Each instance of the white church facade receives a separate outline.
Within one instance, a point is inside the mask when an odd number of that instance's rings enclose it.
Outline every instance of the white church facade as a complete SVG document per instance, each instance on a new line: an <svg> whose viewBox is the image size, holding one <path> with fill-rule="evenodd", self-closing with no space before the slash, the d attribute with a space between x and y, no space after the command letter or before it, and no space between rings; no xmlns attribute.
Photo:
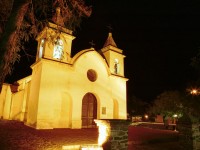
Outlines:
<svg viewBox="0 0 200 150"><path fill-rule="evenodd" d="M70 128L90 128L95 127L94 119L127 119L127 97L126 84L128 80L124 75L124 58L123 51L119 49L114 41L111 33L109 33L108 37L103 47L100 51L97 51L93 48L82 50L71 58L71 52L72 42L75 37L72 35L72 31L57 25L53 23L49 23L37 37L38 44L36 60L32 67L32 75L16 81L17 85L3 84L3 85L0 95L0 117L3 119L24 121L23 122L27 125L37 129Z"/></svg>

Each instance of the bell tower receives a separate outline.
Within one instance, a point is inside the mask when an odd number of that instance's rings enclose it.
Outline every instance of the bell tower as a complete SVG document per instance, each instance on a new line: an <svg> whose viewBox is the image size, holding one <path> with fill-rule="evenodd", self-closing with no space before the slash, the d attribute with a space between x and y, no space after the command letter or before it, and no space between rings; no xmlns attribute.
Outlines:
<svg viewBox="0 0 200 150"><path fill-rule="evenodd" d="M124 77L124 61L125 55L122 54L123 50L119 49L116 44L112 36L112 35L111 31L108 35L107 39L102 49L101 50L101 51L103 54L107 62L110 69L111 74L120 76Z"/></svg>
<svg viewBox="0 0 200 150"><path fill-rule="evenodd" d="M55 61L59 61L67 63L69 63L71 59L71 51L72 41L75 37L72 35L72 31L63 27L64 25L62 17L60 14L60 9L59 6L56 10L56 13L52 19L54 23L49 22L47 25L38 36L36 40L38 41L38 45L37 52L36 61L40 60L41 59L50 59Z"/></svg>
<svg viewBox="0 0 200 150"><path fill-rule="evenodd" d="M57 8L57 12L54 18L52 19L54 23L48 23L47 25L37 37L38 45L37 51L36 62L31 66L32 70L31 83L30 88L28 108L27 115L27 120L26 124L35 128L40 129L47 128L51 128L57 126L57 121L53 120L55 113L57 110L56 106L60 105L60 99L61 94L60 89L63 89L61 82L64 82L64 79L67 75L67 69L70 65L71 59L71 51L72 41L75 37L72 35L72 31L64 28L64 24L61 17L59 13L59 8Z"/></svg>

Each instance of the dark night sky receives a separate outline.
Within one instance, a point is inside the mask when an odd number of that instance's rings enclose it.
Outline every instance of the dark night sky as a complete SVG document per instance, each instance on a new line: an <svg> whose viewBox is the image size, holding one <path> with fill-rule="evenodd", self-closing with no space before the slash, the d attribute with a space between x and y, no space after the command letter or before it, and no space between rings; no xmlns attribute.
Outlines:
<svg viewBox="0 0 200 150"><path fill-rule="evenodd" d="M72 53L74 54L83 49L90 48L89 42L93 40L96 45L94 46L97 50L101 49L108 35L108 25L112 26L113 37L118 47L123 50L124 54L126 55L125 62L125 76L129 79L128 84L128 96L134 95L137 97L147 101L153 100L157 95L166 90L180 90L184 89L189 81L194 80L196 75L194 71L190 66L191 58L197 54L200 43L200 5L198 0L178 0L167 1L159 0L160 1L143 0L88 0L93 6L93 12L90 18L83 19L80 29L73 33L76 37L73 43ZM14 73L21 67L20 75L30 66L23 66L17 63L13 76L20 76L19 73Z"/></svg>

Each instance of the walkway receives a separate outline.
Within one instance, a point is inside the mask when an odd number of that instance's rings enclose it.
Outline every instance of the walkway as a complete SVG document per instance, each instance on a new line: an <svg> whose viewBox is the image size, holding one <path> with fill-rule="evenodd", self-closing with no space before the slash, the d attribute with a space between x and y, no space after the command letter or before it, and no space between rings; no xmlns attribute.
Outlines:
<svg viewBox="0 0 200 150"><path fill-rule="evenodd" d="M12 121L0 120L0 149L3 150L61 150L63 145L72 145L93 144L97 144L98 134L98 129L64 129L42 130L38 130L25 126L22 122ZM178 137L178 133L173 131L165 130L154 129L143 127L139 127L129 126L129 150L160 150L162 147L162 150L179 150L180 148L177 143Z"/></svg>

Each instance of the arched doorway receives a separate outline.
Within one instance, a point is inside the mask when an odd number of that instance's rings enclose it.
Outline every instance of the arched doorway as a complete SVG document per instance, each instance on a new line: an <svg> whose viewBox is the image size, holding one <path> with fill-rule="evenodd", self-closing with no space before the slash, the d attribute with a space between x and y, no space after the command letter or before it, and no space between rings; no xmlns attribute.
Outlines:
<svg viewBox="0 0 200 150"><path fill-rule="evenodd" d="M97 119L97 101L95 96L91 93L87 93L83 98L82 103L82 128L91 128L96 127L96 125L94 121L94 119Z"/></svg>

